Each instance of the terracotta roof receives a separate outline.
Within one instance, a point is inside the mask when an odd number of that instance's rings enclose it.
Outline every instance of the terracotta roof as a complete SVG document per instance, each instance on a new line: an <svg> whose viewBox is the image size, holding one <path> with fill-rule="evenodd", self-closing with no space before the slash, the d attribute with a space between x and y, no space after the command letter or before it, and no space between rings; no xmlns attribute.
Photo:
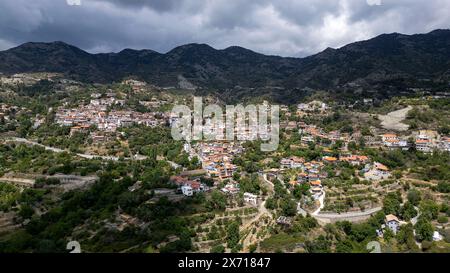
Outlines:
<svg viewBox="0 0 450 273"><path fill-rule="evenodd" d="M394 221L399 222L398 218L394 215L392 214L388 214L390 215L386 215L386 222Z"/></svg>
<svg viewBox="0 0 450 273"><path fill-rule="evenodd" d="M323 160L326 161L332 162L337 161L337 158L333 157L327 157L329 156L325 157L324 156Z"/></svg>
<svg viewBox="0 0 450 273"><path fill-rule="evenodd" d="M388 139L384 140L387 141L385 142L396 143L400 141L397 139Z"/></svg>
<svg viewBox="0 0 450 273"><path fill-rule="evenodd" d="M389 170L388 167L380 163L376 163L375 165L375 169L376 168L383 171L387 171Z"/></svg>

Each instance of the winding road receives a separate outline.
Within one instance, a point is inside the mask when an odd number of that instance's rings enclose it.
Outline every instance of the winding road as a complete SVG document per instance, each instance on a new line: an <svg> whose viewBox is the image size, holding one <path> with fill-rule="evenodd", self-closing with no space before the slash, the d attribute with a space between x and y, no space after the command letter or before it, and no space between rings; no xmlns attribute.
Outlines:
<svg viewBox="0 0 450 273"><path fill-rule="evenodd" d="M381 210L383 207L377 207L369 209L365 211L352 212L344 213L320 213L326 204L324 203L326 194L325 190L323 190L323 195L319 199L320 205L318 209L311 214L312 217L316 218L319 222L324 223L328 223L347 220L348 221L355 222L364 220L368 218L375 213ZM298 205L297 210L299 214L301 214L305 216L308 212L301 208L299 204ZM265 182L270 184L273 189L273 183L268 180L266 174L263 174L262 176Z"/></svg>
<svg viewBox="0 0 450 273"><path fill-rule="evenodd" d="M6 139L6 142L15 142L24 143L29 145L38 146L43 148L46 150L51 151L57 153L61 153L65 152L70 153L70 151L68 150L52 147L41 144L37 142L33 141L23 138L17 138L16 137L12 138ZM98 158L104 160L115 161L119 161L120 157L110 156L104 156L88 154L76 153L77 156L88 159L94 159ZM125 160L138 160L138 161L147 159L147 157L142 155L136 155L130 158L122 158Z"/></svg>

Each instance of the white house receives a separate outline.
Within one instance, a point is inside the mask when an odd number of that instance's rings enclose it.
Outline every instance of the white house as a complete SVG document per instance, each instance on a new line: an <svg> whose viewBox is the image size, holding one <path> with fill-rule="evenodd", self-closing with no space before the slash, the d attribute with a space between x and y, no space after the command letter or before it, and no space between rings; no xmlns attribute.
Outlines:
<svg viewBox="0 0 450 273"><path fill-rule="evenodd" d="M244 201L247 203L249 203L256 206L257 204L257 195L251 193L245 192L244 195Z"/></svg>
<svg viewBox="0 0 450 273"><path fill-rule="evenodd" d="M239 192L240 190L238 184L232 183L228 183L225 187L220 190L223 192L229 194L235 194Z"/></svg>
<svg viewBox="0 0 450 273"><path fill-rule="evenodd" d="M416 149L419 151L426 153L432 152L432 143L430 139L416 139L415 145L416 143Z"/></svg>
<svg viewBox="0 0 450 273"><path fill-rule="evenodd" d="M188 185L185 185L181 187L181 188L183 195L188 196L193 196L193 194L194 192L192 187Z"/></svg>
<svg viewBox="0 0 450 273"><path fill-rule="evenodd" d="M400 226L400 222L396 216L391 214L387 215L386 214L385 221L386 227L389 228L395 235L399 230Z"/></svg>

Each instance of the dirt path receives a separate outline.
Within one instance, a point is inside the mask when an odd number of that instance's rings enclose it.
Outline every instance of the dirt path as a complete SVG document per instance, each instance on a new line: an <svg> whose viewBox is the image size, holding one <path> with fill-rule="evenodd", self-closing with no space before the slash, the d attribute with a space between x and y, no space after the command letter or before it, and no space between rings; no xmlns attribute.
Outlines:
<svg viewBox="0 0 450 273"><path fill-rule="evenodd" d="M260 229L265 226L260 225L256 225L265 217L269 217L272 221L272 214L265 206L267 198L259 204L258 208L258 212L255 216L253 220L251 220L242 226L241 231L248 234L245 237L242 242L244 247L243 252L249 252L249 246L262 240L264 238L256 239L256 235ZM274 184L267 179L266 175L262 175L261 177L264 182L269 185L269 192L272 194L274 190ZM258 228L255 234L252 233L252 228L254 227Z"/></svg>
<svg viewBox="0 0 450 273"><path fill-rule="evenodd" d="M378 117L381 122L381 125L384 129L398 131L404 131L408 130L409 127L410 126L401 122L405 119L408 112L413 109L410 105L408 107L395 111L391 112L386 115L379 115Z"/></svg>

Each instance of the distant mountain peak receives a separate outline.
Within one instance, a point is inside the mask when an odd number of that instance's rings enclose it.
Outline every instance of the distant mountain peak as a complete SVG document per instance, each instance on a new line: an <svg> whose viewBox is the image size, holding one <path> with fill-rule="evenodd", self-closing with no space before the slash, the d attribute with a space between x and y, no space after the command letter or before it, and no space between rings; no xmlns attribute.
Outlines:
<svg viewBox="0 0 450 273"><path fill-rule="evenodd" d="M217 50L207 44L199 43L190 43L188 44L187 44L176 47L165 54L167 54L182 53L186 52L199 51L215 51Z"/></svg>

